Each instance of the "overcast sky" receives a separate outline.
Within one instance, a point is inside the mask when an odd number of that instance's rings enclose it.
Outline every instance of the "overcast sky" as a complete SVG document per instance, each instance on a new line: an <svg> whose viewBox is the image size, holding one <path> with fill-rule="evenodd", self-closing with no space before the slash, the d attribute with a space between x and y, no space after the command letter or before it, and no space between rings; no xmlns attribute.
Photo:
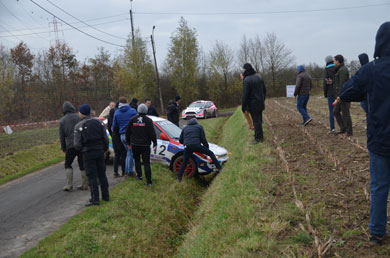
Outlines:
<svg viewBox="0 0 390 258"><path fill-rule="evenodd" d="M325 1L313 0L309 1L299 0L249 0L245 1L233 0L186 0L133 0L132 5L135 27L140 29L142 36L147 39L151 51L150 36L154 24L157 57L160 67L165 59L170 41L170 37L177 27L181 15L187 20L189 26L196 29L199 44L207 53L218 40L225 42L237 53L244 34L248 39L257 35L262 39L267 32L272 32L292 50L298 64L307 64L312 61L323 66L325 56L330 55L343 54L348 60L357 59L358 54L366 51L372 60L376 31L383 22L390 20L390 0L329 0ZM98 38L119 45L123 45L130 32L129 10L130 0L49 0L77 18L113 36L108 35L87 27L51 4L46 0L34 0L35 2L65 21ZM8 47L13 47L21 40L25 41L35 54L40 49L48 48L55 40L53 29L53 17L28 0L0 0L0 43ZM97 52L97 48L103 46L114 56L119 54L120 47L104 43L89 37L69 27L64 22L58 21L59 38L66 41L73 49L78 59L82 61L89 57L93 57Z"/></svg>

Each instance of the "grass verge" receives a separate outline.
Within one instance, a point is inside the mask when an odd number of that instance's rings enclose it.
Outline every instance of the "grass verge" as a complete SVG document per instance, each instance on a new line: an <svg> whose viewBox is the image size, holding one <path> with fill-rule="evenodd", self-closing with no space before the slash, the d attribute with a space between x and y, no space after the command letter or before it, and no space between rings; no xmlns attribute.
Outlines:
<svg viewBox="0 0 390 258"><path fill-rule="evenodd" d="M31 148L26 150L18 151L10 155L0 158L0 184L2 184L27 174L57 163L64 159L64 154L61 150L58 143L54 143L50 144L45 144L37 146Z"/></svg>
<svg viewBox="0 0 390 258"><path fill-rule="evenodd" d="M300 222L304 221L304 214L295 206L288 181L287 175L281 167L270 138L272 138L265 127L266 142L254 146L248 144L253 134L248 130L242 112L235 112L223 129L221 140L219 144L226 147L231 153L229 160L221 172L214 180L208 190L202 197L200 206L194 217L193 226L186 236L182 246L178 250L177 257L267 257L294 256L304 256L308 253L304 246L313 240L298 228Z"/></svg>

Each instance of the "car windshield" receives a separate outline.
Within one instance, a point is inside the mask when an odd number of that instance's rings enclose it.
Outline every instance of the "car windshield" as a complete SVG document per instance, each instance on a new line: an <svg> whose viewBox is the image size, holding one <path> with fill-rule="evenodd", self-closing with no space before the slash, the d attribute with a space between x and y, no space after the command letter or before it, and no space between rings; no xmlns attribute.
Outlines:
<svg viewBox="0 0 390 258"><path fill-rule="evenodd" d="M190 103L189 107L194 108L203 107L204 103L205 102L195 102L191 104Z"/></svg>
<svg viewBox="0 0 390 258"><path fill-rule="evenodd" d="M167 120L163 120L165 121L160 121L156 122L163 130L165 132L172 138L176 140L179 140L181 132L181 129L177 126L171 122Z"/></svg>

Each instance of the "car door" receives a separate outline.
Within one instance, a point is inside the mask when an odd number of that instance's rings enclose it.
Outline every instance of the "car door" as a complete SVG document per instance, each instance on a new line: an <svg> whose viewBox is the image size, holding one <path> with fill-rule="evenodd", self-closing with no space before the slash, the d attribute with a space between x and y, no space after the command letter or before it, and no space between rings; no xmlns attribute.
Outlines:
<svg viewBox="0 0 390 258"><path fill-rule="evenodd" d="M153 144L151 144L151 160L155 162L166 163L167 161L167 156L171 156L168 153L168 149L169 141L160 139L160 136L162 132L154 123L154 128L156 135L157 141L157 145L156 152L153 148Z"/></svg>
<svg viewBox="0 0 390 258"><path fill-rule="evenodd" d="M211 105L210 101L207 101L207 102L205 106L205 112L207 112L207 116L210 117L212 116L212 111L210 107L211 107Z"/></svg>

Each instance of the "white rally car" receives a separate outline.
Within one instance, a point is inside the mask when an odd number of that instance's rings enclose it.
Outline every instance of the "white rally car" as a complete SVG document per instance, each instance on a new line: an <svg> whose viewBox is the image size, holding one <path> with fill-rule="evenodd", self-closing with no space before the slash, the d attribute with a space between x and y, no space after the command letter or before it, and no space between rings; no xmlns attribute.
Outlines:
<svg viewBox="0 0 390 258"><path fill-rule="evenodd" d="M153 120L154 128L157 138L157 147L155 152L151 144L151 161L168 165L175 173L177 173L183 161L184 146L178 142L182 129L169 121L160 117L148 116ZM205 175L215 171L216 167L213 163L209 156L199 153L194 153L192 157L189 161L184 172L184 176L191 177L196 174ZM209 148L215 154L217 159L222 166L228 159L228 153L226 149L215 144L209 143ZM110 141L110 157L114 155L111 138L107 130Z"/></svg>

